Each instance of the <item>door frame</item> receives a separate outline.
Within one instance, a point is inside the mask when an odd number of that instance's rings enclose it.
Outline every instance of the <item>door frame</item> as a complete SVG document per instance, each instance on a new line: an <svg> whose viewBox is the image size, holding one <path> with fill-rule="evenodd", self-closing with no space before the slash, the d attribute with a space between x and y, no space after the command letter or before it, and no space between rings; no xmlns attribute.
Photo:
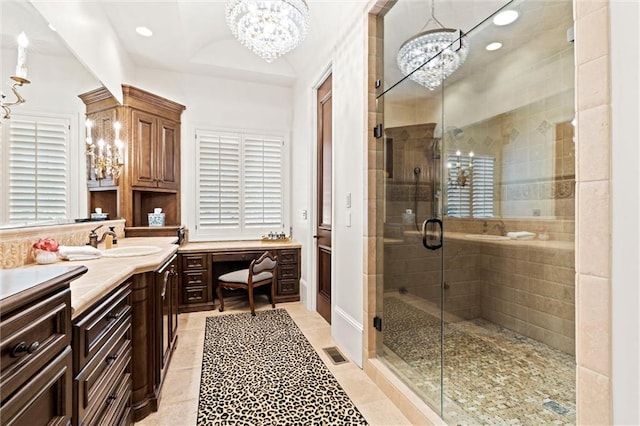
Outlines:
<svg viewBox="0 0 640 426"><path fill-rule="evenodd" d="M318 163L317 153L318 145L317 124L318 126L317 91L321 85L333 71L332 62L329 62L322 72L319 74L311 88L312 120L311 126L312 142L309 151L310 176L309 207L309 213L310 217L308 233L308 241L310 242L309 257L309 262L307 288L307 295L305 302L307 309L316 312L318 282L317 284L318 269L317 248L317 241L314 237L319 222L317 204L317 195L318 187L317 183ZM335 272L332 262L331 275L331 289L334 294ZM332 206L331 217L333 224L335 221L335 199L332 199ZM335 171L332 167L332 198L335 191ZM332 318L335 304L334 299L332 296L331 305ZM335 150L332 148L332 162L335 162ZM335 134L334 123L332 119L332 135ZM334 245L334 236L332 232L332 246Z"/></svg>

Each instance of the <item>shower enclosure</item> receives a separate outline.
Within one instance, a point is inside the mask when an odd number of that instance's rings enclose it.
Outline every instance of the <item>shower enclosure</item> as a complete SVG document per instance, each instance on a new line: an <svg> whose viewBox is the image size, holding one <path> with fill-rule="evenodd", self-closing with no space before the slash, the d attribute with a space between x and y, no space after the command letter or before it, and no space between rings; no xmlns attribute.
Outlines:
<svg viewBox="0 0 640 426"><path fill-rule="evenodd" d="M384 117L384 214L383 278L385 291L378 293L378 313L383 322L376 350L378 357L449 424L575 424L575 324L574 247L575 151L573 137L574 101L573 20L571 0L453 1L420 2L397 0L384 17L384 82L378 94L378 106ZM402 75L395 59L401 44L419 32L434 11L439 21L452 28L461 28L470 51L464 63L435 87L425 87ZM519 12L515 23L497 26L493 18L506 9ZM443 58L436 56L423 66L441 70ZM486 49L494 41L502 44L499 50Z"/></svg>

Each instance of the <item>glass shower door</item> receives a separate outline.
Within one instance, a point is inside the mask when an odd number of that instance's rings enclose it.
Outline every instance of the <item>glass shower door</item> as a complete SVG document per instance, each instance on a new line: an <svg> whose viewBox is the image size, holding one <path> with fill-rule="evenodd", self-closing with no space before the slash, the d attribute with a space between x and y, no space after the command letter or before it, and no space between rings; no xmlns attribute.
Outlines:
<svg viewBox="0 0 640 426"><path fill-rule="evenodd" d="M440 145L435 133L441 120L442 89L429 90L408 78L389 88L378 99L378 104L384 113L383 139L384 165L384 237L383 291L381 300L383 325L378 347L379 357L438 413L442 413L442 292L443 287L442 226L438 200L441 170ZM389 70L391 80L397 76L397 70Z"/></svg>

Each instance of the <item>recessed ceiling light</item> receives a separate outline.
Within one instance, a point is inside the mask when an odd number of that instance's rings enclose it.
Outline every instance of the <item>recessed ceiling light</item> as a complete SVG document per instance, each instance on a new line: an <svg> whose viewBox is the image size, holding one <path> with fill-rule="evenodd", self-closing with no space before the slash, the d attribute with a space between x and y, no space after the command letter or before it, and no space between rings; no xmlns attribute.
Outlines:
<svg viewBox="0 0 640 426"><path fill-rule="evenodd" d="M498 26L502 26L510 24L514 22L518 18L519 14L516 10L504 10L496 15L493 19L493 23Z"/></svg>
<svg viewBox="0 0 640 426"><path fill-rule="evenodd" d="M490 51L494 51L499 49L502 47L502 43L498 42L492 42L486 46L486 50Z"/></svg>
<svg viewBox="0 0 640 426"><path fill-rule="evenodd" d="M140 27L136 27L136 31L139 35L147 37L151 37L153 34L153 32L148 28L144 26L138 26Z"/></svg>

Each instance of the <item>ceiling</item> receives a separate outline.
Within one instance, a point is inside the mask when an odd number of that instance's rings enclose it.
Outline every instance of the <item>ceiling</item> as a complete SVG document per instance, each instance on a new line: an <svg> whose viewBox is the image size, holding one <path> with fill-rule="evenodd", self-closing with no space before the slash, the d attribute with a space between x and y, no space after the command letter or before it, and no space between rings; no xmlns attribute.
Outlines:
<svg viewBox="0 0 640 426"><path fill-rule="evenodd" d="M225 1L159 0L134 1L98 0L99 9L113 28L131 61L139 68L152 68L290 86L314 56L326 57L337 42L337 37L344 33L345 21L357 11L363 11L369 0L307 0L311 17L309 34L302 44L292 51L269 64L243 46L234 38L224 19ZM47 28L47 24L31 4L25 0L0 0L0 10L2 17L2 45L14 47L16 34L24 29L31 41L30 50L51 54L70 54L56 33ZM557 20L557 3L571 3L554 1L464 0L435 0L435 17L448 27L459 28L467 32L505 4L522 9L535 9L535 13L543 13L550 26ZM386 87L402 77L395 63L395 53L404 41L422 30L430 15L430 2L426 0L400 0L385 17L385 67ZM469 63L489 60L487 55L472 54L483 51L486 41L496 37L501 30L485 24L472 32ZM519 21L518 36L507 37L503 52L545 33L545 28L536 28L539 19L529 21L524 13ZM153 37L142 37L135 32L136 26L146 26L154 32ZM475 68L469 64L465 67L471 71Z"/></svg>

